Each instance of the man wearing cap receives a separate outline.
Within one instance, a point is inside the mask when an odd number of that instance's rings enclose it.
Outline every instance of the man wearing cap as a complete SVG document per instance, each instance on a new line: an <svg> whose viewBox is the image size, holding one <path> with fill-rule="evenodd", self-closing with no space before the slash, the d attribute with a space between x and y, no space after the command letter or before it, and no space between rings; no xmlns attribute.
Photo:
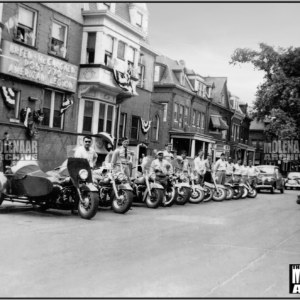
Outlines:
<svg viewBox="0 0 300 300"><path fill-rule="evenodd" d="M152 161L150 168L150 174L155 174L156 176L156 180L162 184L165 189L167 187L167 183L168 177L166 176L173 172L173 170L172 166L167 160L163 159L163 151L159 151L158 150L157 155L158 158Z"/></svg>
<svg viewBox="0 0 300 300"><path fill-rule="evenodd" d="M218 179L217 182L219 184L224 184L225 182L225 174L227 167L227 162L225 160L225 155L226 154L222 153L220 158L216 163L214 169L216 175Z"/></svg>
<svg viewBox="0 0 300 300"><path fill-rule="evenodd" d="M127 137L123 137L122 141L122 145L121 147L116 149L113 153L111 163L112 167L118 171L122 170L121 169L121 165L124 171L125 175L129 176L127 177L129 178L130 177L130 173L132 166L132 162L130 162L130 159L131 155L134 155L134 152L129 150L128 148L129 140Z"/></svg>
<svg viewBox="0 0 300 300"><path fill-rule="evenodd" d="M87 159L89 163L91 168L94 168L96 164L97 158L98 156L96 152L92 147L91 149L92 142L92 138L89 136L85 136L83 139L83 141L84 145L80 147L75 151L74 156L75 157L79 158L83 158Z"/></svg>
<svg viewBox="0 0 300 300"><path fill-rule="evenodd" d="M195 170L197 171L198 175L198 182L201 186L202 185L204 181L204 177L206 172L206 164L205 166L206 161L204 159L204 155L202 150L201 149L198 153L199 156L194 159Z"/></svg>
<svg viewBox="0 0 300 300"><path fill-rule="evenodd" d="M190 166L188 159L185 157L187 157L187 153L184 149L181 153L181 156L177 156L177 160L178 164L182 169L182 170L187 171Z"/></svg>
<svg viewBox="0 0 300 300"><path fill-rule="evenodd" d="M163 158L169 160L171 160L171 158L175 158L174 157L171 151L172 149L172 145L173 144L169 143L165 145L165 151L163 151Z"/></svg>

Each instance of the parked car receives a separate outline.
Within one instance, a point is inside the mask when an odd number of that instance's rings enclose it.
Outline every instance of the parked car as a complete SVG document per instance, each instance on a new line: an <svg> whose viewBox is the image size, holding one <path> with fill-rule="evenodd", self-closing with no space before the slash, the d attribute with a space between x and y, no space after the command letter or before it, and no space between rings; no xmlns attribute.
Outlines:
<svg viewBox="0 0 300 300"><path fill-rule="evenodd" d="M262 165L256 167L260 170L260 174L258 175L256 188L258 192L261 190L265 189L269 189L273 194L275 190L280 190L281 193L284 193L284 180L282 175L280 172L279 167L271 165Z"/></svg>
<svg viewBox="0 0 300 300"><path fill-rule="evenodd" d="M285 186L284 184L285 189L294 188L300 188L300 172L289 172L285 181Z"/></svg>

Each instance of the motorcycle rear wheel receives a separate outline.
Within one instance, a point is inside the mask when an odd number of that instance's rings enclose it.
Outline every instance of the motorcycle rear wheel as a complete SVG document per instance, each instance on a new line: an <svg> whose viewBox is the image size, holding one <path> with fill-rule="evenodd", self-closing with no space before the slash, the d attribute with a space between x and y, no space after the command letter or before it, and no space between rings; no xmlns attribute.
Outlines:
<svg viewBox="0 0 300 300"><path fill-rule="evenodd" d="M153 208L155 209L159 207L163 200L164 195L164 191L160 189L153 188L152 190L151 188L151 195L148 194L146 198L146 204L148 208Z"/></svg>
<svg viewBox="0 0 300 300"><path fill-rule="evenodd" d="M161 205L165 207L169 207L173 205L175 202L176 197L177 199L177 190L176 188L172 186L173 187L167 188L170 189L170 192L166 191L165 192L164 198Z"/></svg>
<svg viewBox="0 0 300 300"><path fill-rule="evenodd" d="M223 201L226 197L227 193L225 189L221 188L217 188L219 189L215 189L213 193L213 196L212 197L214 201L219 201L217 202Z"/></svg>
<svg viewBox="0 0 300 300"><path fill-rule="evenodd" d="M234 200L240 199L242 195L244 190L243 189L245 188L241 187L237 187L233 188L234 193L232 199L236 199Z"/></svg>
<svg viewBox="0 0 300 300"><path fill-rule="evenodd" d="M81 218L85 219L89 219L93 218L96 214L98 210L99 202L99 193L97 192L84 192L82 193L82 197L84 200L87 196L89 198L88 200L89 202L87 207L84 207L82 203L79 200L78 207L78 212Z"/></svg>
<svg viewBox="0 0 300 300"><path fill-rule="evenodd" d="M231 200L233 198L234 192L232 188L231 187L227 187L226 196L225 200L226 199L227 200Z"/></svg>
<svg viewBox="0 0 300 300"><path fill-rule="evenodd" d="M177 191L178 195L177 198L175 200L178 205L185 205L188 201L190 197L190 188L188 187L181 187L179 192L178 188Z"/></svg>
<svg viewBox="0 0 300 300"><path fill-rule="evenodd" d="M205 192L204 191L199 189L200 188L195 188L195 191L192 190L190 195L189 202L194 204L198 204L198 203L202 202L205 196Z"/></svg>
<svg viewBox="0 0 300 300"><path fill-rule="evenodd" d="M244 188L243 193L241 197L241 199L245 199L248 195L248 189L246 188Z"/></svg>
<svg viewBox="0 0 300 300"><path fill-rule="evenodd" d="M125 214L131 207L132 206L133 198L133 194L131 191L123 190L119 190L119 196L123 196L123 199L118 200L115 194L113 197L112 202L112 207L115 213Z"/></svg>
<svg viewBox="0 0 300 300"><path fill-rule="evenodd" d="M248 193L247 197L251 198L255 198L257 195L257 190L254 188L253 187L251 193L249 190Z"/></svg>

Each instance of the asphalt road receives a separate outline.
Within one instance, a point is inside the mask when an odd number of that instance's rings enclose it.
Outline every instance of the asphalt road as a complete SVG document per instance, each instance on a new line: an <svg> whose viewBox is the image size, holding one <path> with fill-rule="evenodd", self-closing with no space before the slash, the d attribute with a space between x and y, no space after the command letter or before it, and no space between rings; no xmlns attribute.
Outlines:
<svg viewBox="0 0 300 300"><path fill-rule="evenodd" d="M167 208L149 209L142 205L136 205L125 215L118 215L109 210L104 211L100 210L94 219L88 221L67 212L52 210L42 213L28 206L4 202L0 208L0 297L294 297L289 293L289 264L300 264L300 205L296 205L296 198L300 191L286 191L285 195L277 194L258 194L257 199L233 200L219 203L213 202Z"/></svg>

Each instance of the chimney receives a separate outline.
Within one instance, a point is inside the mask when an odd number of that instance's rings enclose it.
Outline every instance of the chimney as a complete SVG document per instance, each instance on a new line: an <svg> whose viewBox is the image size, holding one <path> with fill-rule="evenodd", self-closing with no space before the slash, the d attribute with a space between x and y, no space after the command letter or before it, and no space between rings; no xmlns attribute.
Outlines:
<svg viewBox="0 0 300 300"><path fill-rule="evenodd" d="M186 64L184 60L180 60L179 63L180 65L185 66L186 66Z"/></svg>

